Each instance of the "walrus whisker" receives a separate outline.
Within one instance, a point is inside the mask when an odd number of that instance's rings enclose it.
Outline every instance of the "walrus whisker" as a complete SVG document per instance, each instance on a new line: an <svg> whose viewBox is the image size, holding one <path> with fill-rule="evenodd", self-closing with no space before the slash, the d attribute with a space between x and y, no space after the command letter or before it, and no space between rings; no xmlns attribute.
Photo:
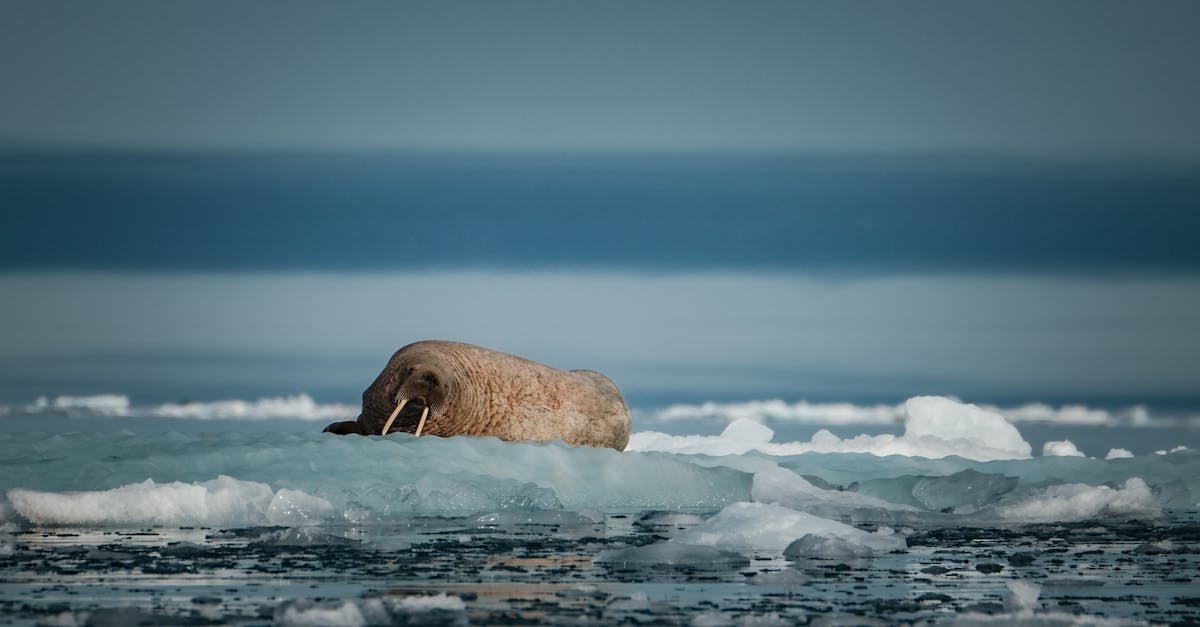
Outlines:
<svg viewBox="0 0 1200 627"><path fill-rule="evenodd" d="M381 432L381 435L386 435L394 421L409 399L402 399L396 407L386 422Z"/></svg>
<svg viewBox="0 0 1200 627"><path fill-rule="evenodd" d="M423 410L417 428L415 432L415 437L420 437L428 415L429 411L429 406L426 406Z"/></svg>

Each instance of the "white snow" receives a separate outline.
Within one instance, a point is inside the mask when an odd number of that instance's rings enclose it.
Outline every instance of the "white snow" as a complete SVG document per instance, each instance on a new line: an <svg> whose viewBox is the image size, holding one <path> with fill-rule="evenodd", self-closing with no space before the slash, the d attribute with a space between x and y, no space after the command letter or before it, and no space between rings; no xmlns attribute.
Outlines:
<svg viewBox="0 0 1200 627"><path fill-rule="evenodd" d="M1048 441L1044 443L1041 456L1081 457L1086 457L1070 440L1062 440L1060 441Z"/></svg>
<svg viewBox="0 0 1200 627"><path fill-rule="evenodd" d="M1111 448L1108 452L1105 457L1106 460L1130 458L1134 458L1134 454L1129 450L1122 448Z"/></svg>
<svg viewBox="0 0 1200 627"><path fill-rule="evenodd" d="M1049 486L1015 503L996 506L996 513L1005 519L1023 522L1072 522L1090 520L1151 520L1159 518L1162 513L1159 503L1144 480L1135 477L1128 479L1119 490L1105 485L1093 486L1082 484L1061 484Z"/></svg>
<svg viewBox="0 0 1200 627"><path fill-rule="evenodd" d="M109 490L67 493L14 489L7 491L8 500L20 516L36 524L58 525L79 524L112 525L139 524L162 526L244 526L268 524L295 524L305 520L326 518L334 511L329 501L292 490L274 491L268 484L239 480L223 475L214 480L201 483L157 483L151 479Z"/></svg>
<svg viewBox="0 0 1200 627"><path fill-rule="evenodd" d="M781 553L791 542L809 534L827 537L834 537L878 551L889 551L906 548L905 540L892 534L873 534L845 524L773 504L741 502L727 506L722 511L700 524L685 531L670 541L682 544L690 544L742 551L758 550Z"/></svg>
<svg viewBox="0 0 1200 627"><path fill-rule="evenodd" d="M899 436L888 434L873 436L863 435L842 439L825 430L818 431L809 442L772 443L773 430L747 419L734 420L720 436L674 436L657 432L637 432L631 437L627 451L660 451L692 454L729 455L755 450L774 455L791 455L809 452L828 453L868 453L879 456L896 455L916 456L934 459L955 456L982 461L1006 459L1029 459L1032 449L1014 427L998 414L943 397L914 397L905 402L905 432Z"/></svg>

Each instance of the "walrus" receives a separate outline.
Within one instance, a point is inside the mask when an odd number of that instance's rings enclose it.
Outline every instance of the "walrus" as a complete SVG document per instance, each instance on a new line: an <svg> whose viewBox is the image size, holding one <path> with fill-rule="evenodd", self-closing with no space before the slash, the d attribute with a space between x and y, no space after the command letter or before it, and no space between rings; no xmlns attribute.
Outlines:
<svg viewBox="0 0 1200 627"><path fill-rule="evenodd" d="M331 423L323 431L338 434L384 435L397 431L446 437L457 435L493 436L508 441L542 441L558 439L570 444L625 450L631 430L631 414L616 385L601 373L588 370L565 371L516 356L465 343L442 341L419 341L397 350L375 380L363 393L361 413L356 420Z"/></svg>

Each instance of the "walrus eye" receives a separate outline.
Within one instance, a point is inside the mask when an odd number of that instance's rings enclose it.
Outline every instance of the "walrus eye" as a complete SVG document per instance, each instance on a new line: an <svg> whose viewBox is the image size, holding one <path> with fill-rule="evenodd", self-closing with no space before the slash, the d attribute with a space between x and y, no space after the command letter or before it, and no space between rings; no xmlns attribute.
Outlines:
<svg viewBox="0 0 1200 627"><path fill-rule="evenodd" d="M423 376L424 382L431 386L438 386L438 378L433 373L428 373Z"/></svg>

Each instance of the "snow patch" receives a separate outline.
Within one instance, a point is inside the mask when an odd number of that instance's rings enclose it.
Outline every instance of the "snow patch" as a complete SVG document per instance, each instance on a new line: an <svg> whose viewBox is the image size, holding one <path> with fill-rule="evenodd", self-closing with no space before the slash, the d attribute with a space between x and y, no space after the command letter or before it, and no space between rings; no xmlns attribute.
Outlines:
<svg viewBox="0 0 1200 627"><path fill-rule="evenodd" d="M1106 460L1133 458L1134 454L1129 450L1122 448L1113 448L1108 451L1105 457Z"/></svg>

